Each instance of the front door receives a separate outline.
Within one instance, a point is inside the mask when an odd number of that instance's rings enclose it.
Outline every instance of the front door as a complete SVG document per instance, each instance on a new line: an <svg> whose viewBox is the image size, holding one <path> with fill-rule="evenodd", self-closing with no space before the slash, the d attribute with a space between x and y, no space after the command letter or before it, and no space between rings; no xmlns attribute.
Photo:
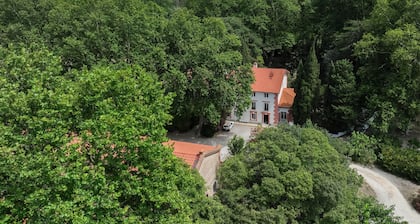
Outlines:
<svg viewBox="0 0 420 224"><path fill-rule="evenodd" d="M268 114L264 114L263 117L263 121L265 124L269 124L269 115Z"/></svg>

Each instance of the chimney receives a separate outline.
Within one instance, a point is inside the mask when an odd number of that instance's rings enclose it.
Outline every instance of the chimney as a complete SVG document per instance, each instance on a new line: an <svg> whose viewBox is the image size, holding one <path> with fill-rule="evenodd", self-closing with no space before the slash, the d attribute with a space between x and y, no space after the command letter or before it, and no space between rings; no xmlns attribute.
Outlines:
<svg viewBox="0 0 420 224"><path fill-rule="evenodd" d="M258 68L258 63L256 62L253 63L253 68Z"/></svg>
<svg viewBox="0 0 420 224"><path fill-rule="evenodd" d="M271 70L269 76L270 78L271 80L274 75L272 71Z"/></svg>

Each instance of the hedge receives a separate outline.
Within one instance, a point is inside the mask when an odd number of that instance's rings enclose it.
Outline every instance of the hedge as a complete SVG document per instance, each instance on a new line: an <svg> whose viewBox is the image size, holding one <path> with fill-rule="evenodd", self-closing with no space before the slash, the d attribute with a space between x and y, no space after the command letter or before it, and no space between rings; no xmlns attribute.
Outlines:
<svg viewBox="0 0 420 224"><path fill-rule="evenodd" d="M415 149L403 148L397 148L388 146L382 149L382 161L381 165L390 172L402 177L404 177L417 183L418 185L420 182L420 151Z"/></svg>

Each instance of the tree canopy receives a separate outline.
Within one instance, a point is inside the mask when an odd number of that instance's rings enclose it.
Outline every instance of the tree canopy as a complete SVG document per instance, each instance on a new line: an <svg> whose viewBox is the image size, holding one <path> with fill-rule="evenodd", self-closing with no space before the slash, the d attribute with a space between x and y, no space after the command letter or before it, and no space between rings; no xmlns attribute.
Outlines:
<svg viewBox="0 0 420 224"><path fill-rule="evenodd" d="M322 132L310 126L304 128L285 126L280 126L276 128L269 128L264 130L238 154L226 161L222 166L219 173L219 184L220 188L217 194L221 202L231 210L225 223L368 223L375 220L390 223L401 223L398 219L392 217L392 213L372 201L358 197L357 193L361 180L354 171L350 170L346 161L329 142L327 136ZM341 145L335 143L336 147Z"/></svg>
<svg viewBox="0 0 420 224"><path fill-rule="evenodd" d="M317 96L305 113L303 105L309 106L306 102L301 105L302 112L296 112L297 123L304 123L309 117L314 122L333 131L371 123L372 130L380 135L399 130L406 131L419 112L419 98L418 17L416 13L420 5L415 0L359 1L303 1L289 0L275 1L255 0L249 1L237 0L221 1L217 0L139 1L130 0L122 3L115 0L70 2L59 0L45 0L41 1L25 0L14 1L2 0L0 4L2 11L0 15L0 39L3 46L9 43L26 44L41 43L56 55L62 58L61 62L64 69L91 67L99 63L106 64L128 63L138 65L147 71L156 73L163 82L166 91L176 93L170 114L174 117L173 125L180 129L188 128L198 123L218 124L235 105L240 111L249 104L251 73L247 70L254 61L269 67L283 67L295 72L300 61L313 61L313 40L317 39L315 55L319 63L318 73L319 79L306 80L301 89L297 88L297 103L305 96L309 102L313 94ZM355 100L339 103L330 101L342 95L332 96L327 86L331 84L332 64L340 60L347 60L355 77L354 88ZM355 101L360 112L351 111ZM311 87L320 87L319 92L315 94ZM330 123L332 119L338 122L337 127ZM299 113L304 114L301 120Z"/></svg>
<svg viewBox="0 0 420 224"><path fill-rule="evenodd" d="M219 177L220 190L214 199L205 198L201 177L172 155L171 149L163 146L168 128L174 126L180 130L186 130L196 125L214 128L235 108L238 114L250 105L252 75L251 64L255 62L267 67L280 67L289 69L296 79L292 82L297 93L294 107L295 123L302 124L310 120L333 131L369 126L372 134L381 135L406 131L420 112L420 67L419 0L362 0L346 1L316 0L299 1L295 0L173 0L126 0L76 0L0 0L0 183L0 223L92 223L319 223L400 223L391 215L392 211L369 200L354 196L360 182L336 151L366 163L376 161L377 139L355 132L349 145L329 139L322 132L312 127L281 127L267 130L244 148L239 138L231 142L231 149L236 155L222 166ZM384 148L384 166L396 173L412 174L417 167L401 168L405 157L417 158L412 150L404 157L397 156L400 148Z"/></svg>
<svg viewBox="0 0 420 224"><path fill-rule="evenodd" d="M172 151L161 144L166 138L165 126L170 120L169 110L173 95L166 95L156 76L136 66L101 66L63 74L59 58L44 48L35 48L28 49L15 47L11 50L0 48L2 54L0 75L2 84L0 90L4 94L0 96L1 108L10 108L1 112L0 135L1 150L0 173L0 219L5 222L56 223L74 222L139 223L187 223L200 218L198 211L205 208L193 209L200 203L206 205L202 180L178 159L172 155Z"/></svg>

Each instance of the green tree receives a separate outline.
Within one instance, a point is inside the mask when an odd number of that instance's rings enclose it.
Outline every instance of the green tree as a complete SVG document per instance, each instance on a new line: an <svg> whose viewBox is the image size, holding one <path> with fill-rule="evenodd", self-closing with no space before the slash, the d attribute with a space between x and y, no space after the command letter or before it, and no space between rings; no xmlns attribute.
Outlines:
<svg viewBox="0 0 420 224"><path fill-rule="evenodd" d="M321 99L321 80L319 79L320 69L319 65L315 51L315 40L310 50L310 53L306 61L303 65L299 63L298 71L298 75L295 86L297 92L293 108L294 121L299 124L303 124L308 119L314 118Z"/></svg>
<svg viewBox="0 0 420 224"><path fill-rule="evenodd" d="M245 25L241 18L235 17L225 17L223 19L229 32L233 32L240 38L241 42L241 47L240 51L243 57L243 62L248 64L256 62L259 64L263 64L262 51L263 42L260 36Z"/></svg>
<svg viewBox="0 0 420 224"><path fill-rule="evenodd" d="M228 212L224 223L368 223L373 220L386 220L390 223L401 223L398 218L393 217L392 210L383 208L371 200L357 197L357 191L361 184L361 179L354 171L350 170L347 163L330 144L325 133L307 125L309 127L284 126L264 129L255 140L247 145L243 151L223 163L219 173L219 190L217 194L221 201L232 212Z"/></svg>
<svg viewBox="0 0 420 224"><path fill-rule="evenodd" d="M60 58L54 55L44 47L35 44L28 49L12 45L8 48L0 47L0 94L0 106L1 110L0 115L0 123L4 124L11 132L5 140L8 142L2 146L8 146L15 145L18 141L25 149L30 150L36 146L40 147L53 146L59 146L63 144L61 137L66 134L77 116L77 112L73 110L73 106L77 99L72 83L66 77L62 75L62 70Z"/></svg>
<svg viewBox="0 0 420 224"><path fill-rule="evenodd" d="M233 210L231 218L232 222L239 222L244 219L257 220L261 219L263 215L270 211L275 211L282 222L286 223L290 222L309 223L319 220L322 215L339 205L342 201L346 200L346 193L357 191L358 182L355 174L349 171L334 149L330 146L326 137L320 132L310 128L301 128L281 126L277 128L266 129L258 135L254 142L250 143L241 153L226 161L221 168L219 181L220 189L217 194L225 205ZM251 212L255 210L255 218Z"/></svg>
<svg viewBox="0 0 420 224"><path fill-rule="evenodd" d="M97 66L90 70L72 71L63 75L59 58L43 48L33 48L29 49L21 48L1 49L0 92L5 93L0 96L0 107L9 109L1 112L0 133L0 152L2 159L0 163L0 220L12 223L24 222L33 223L99 222L104 223L190 223L194 221L214 219L213 208L221 207L216 203L205 198L203 183L197 172L193 171L173 155L171 149L164 147L161 143L166 140L164 127L172 117L168 114L173 94L165 94L157 75L151 74L136 66L121 65L110 67Z"/></svg>
<svg viewBox="0 0 420 224"><path fill-rule="evenodd" d="M235 135L229 142L228 144L229 150L233 155L238 154L240 152L241 152L245 145L245 141L242 137Z"/></svg>
<svg viewBox="0 0 420 224"><path fill-rule="evenodd" d="M350 129L354 124L357 117L357 113L356 111L358 99L357 96L357 89L355 76L353 72L353 66L349 60L344 59L331 63L331 73L329 77L328 88L326 94L326 116L330 123L330 130L341 131Z"/></svg>
<svg viewBox="0 0 420 224"><path fill-rule="evenodd" d="M351 138L350 137L350 142L353 147L353 149L350 155L352 159L358 162L360 162L364 164L373 164L377 159L377 155L376 157L377 152L379 155L379 150L378 141L375 137L371 137L359 132L353 132Z"/></svg>
<svg viewBox="0 0 420 224"><path fill-rule="evenodd" d="M40 1L26 0L12 1L6 0L0 2L0 6L4 6L0 16L0 23L6 32L0 34L1 43L24 43L28 45L33 42L45 44L58 55L62 56L62 63L67 68L81 68L86 65L91 66L99 62L126 62L138 64L151 71L159 71L165 64L164 49L165 45L159 37L166 21L166 10L152 1L140 1L130 0L123 3L114 0L96 1L84 1L72 2L60 0L48 0Z"/></svg>
<svg viewBox="0 0 420 224"><path fill-rule="evenodd" d="M419 16L413 16L420 6L418 1L409 1L394 0L390 1L378 1L373 10L370 17L365 21L366 27L366 31L362 39L355 45L355 54L361 62L362 66L357 72L360 77L362 95L365 99L366 104L362 106L367 109L367 119L372 118L371 126L379 133L387 133L395 129L406 130L413 119L419 114L420 108L419 94L420 78L420 51L419 44L420 38L419 25Z"/></svg>
<svg viewBox="0 0 420 224"><path fill-rule="evenodd" d="M162 76L167 91L177 93L174 103L172 113L176 120L189 120L194 116L199 118L200 129L205 124L213 126L218 125L221 119L235 106L239 113L249 105L251 91L250 84L254 80L249 65L242 65L243 58L240 52L240 40L236 35L228 33L227 29L222 20L217 18L210 18L200 19L183 8L173 13L165 32L165 39L169 46L167 49L170 61L167 70Z"/></svg>
<svg viewBox="0 0 420 224"><path fill-rule="evenodd" d="M249 29L250 33L246 34L245 37L252 36L255 32L262 41L261 49L265 60L268 66L272 66L275 54L283 53L288 54L297 41L296 34L296 28L300 15L300 5L298 0L289 0L285 1L279 0L272 1L264 0L231 0L227 1L213 0L207 1L199 0L197 1L187 1L186 6L194 11L197 16L208 17L212 16L226 18L239 18L245 26ZM261 55L253 55L254 59ZM247 43L243 43L245 46Z"/></svg>

